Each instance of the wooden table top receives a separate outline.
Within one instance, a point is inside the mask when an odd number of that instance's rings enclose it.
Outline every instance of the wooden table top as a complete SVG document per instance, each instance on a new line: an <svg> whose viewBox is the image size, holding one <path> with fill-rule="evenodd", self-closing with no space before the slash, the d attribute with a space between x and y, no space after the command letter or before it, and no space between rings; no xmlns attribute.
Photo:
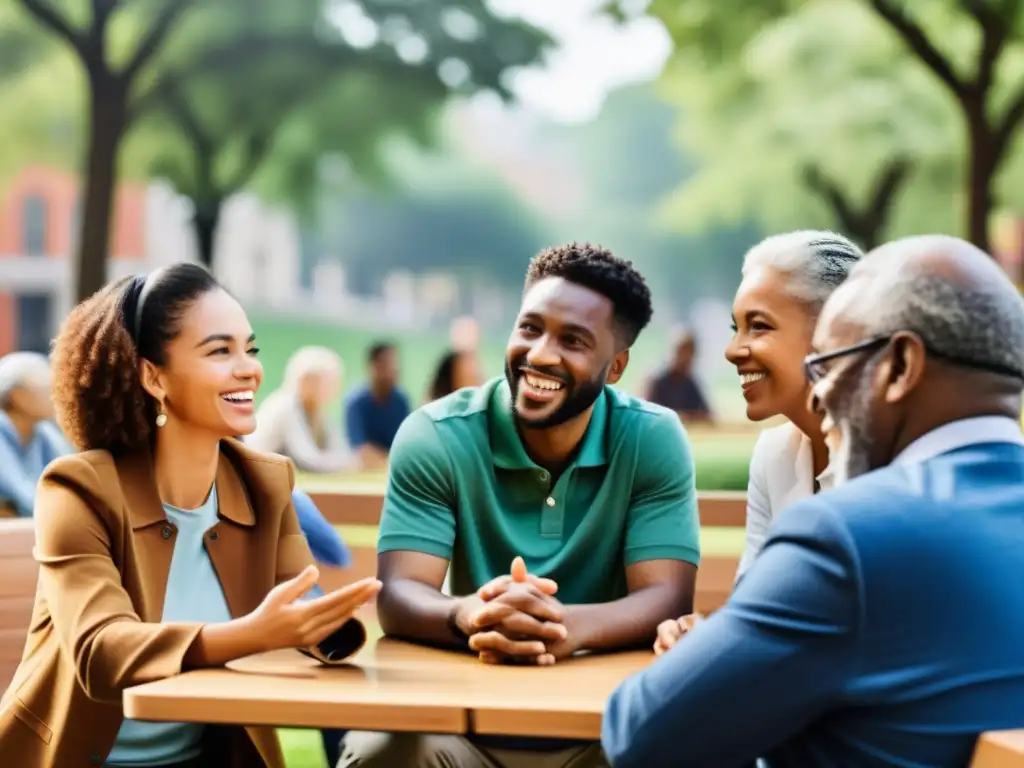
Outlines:
<svg viewBox="0 0 1024 768"><path fill-rule="evenodd" d="M226 669L200 670L125 690L123 699L126 716L142 720L449 733L476 733L598 739L605 702L618 683L654 660L650 652L633 652L582 657L544 668L484 665L470 654L420 647L387 638L371 642L346 666L326 667L293 651L276 651L231 662Z"/></svg>

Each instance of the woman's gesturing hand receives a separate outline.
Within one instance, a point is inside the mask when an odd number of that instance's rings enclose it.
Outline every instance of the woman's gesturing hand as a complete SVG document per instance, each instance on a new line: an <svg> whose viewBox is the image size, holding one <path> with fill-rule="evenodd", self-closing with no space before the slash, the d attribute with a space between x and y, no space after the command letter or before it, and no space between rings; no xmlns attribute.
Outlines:
<svg viewBox="0 0 1024 768"><path fill-rule="evenodd" d="M318 644L354 616L355 611L379 592L382 583L374 578L363 579L314 599L300 600L316 583L319 575L316 567L311 565L296 577L280 584L270 591L264 601L249 617L253 628L263 639L266 650L312 646Z"/></svg>

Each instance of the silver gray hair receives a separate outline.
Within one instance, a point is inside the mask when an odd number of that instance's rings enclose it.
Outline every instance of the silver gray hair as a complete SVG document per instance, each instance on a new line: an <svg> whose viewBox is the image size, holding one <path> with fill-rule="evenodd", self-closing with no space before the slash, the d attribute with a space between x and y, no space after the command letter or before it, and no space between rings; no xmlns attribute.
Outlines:
<svg viewBox="0 0 1024 768"><path fill-rule="evenodd" d="M874 250L850 276L860 284L860 277L880 282L878 289L867 292L851 289L851 296L847 298L845 314L863 324L867 336L883 336L903 330L916 332L932 351L968 363L1015 372L1024 384L1024 299L1003 270L989 255L967 242L948 236L921 236L897 241ZM946 262L928 261L929 254L943 255ZM869 295L877 300L862 301L857 297Z"/></svg>
<svg viewBox="0 0 1024 768"><path fill-rule="evenodd" d="M331 349L321 346L306 346L299 349L291 356L286 364L284 379L284 387L291 391L296 391L304 378L309 375L332 374L343 375L344 369L340 356Z"/></svg>
<svg viewBox="0 0 1024 768"><path fill-rule="evenodd" d="M13 390L30 383L48 384L51 379L51 367L49 359L40 353L22 351L10 353L0 358L0 407L7 407L11 394Z"/></svg>
<svg viewBox="0 0 1024 768"><path fill-rule="evenodd" d="M797 300L808 305L815 313L819 312L828 298L836 288L844 282L853 266L864 256L863 251L845 237L834 232L821 230L800 230L768 237L750 249L745 256L742 272L744 277L757 268L771 268L783 273L788 277L787 291Z"/></svg>

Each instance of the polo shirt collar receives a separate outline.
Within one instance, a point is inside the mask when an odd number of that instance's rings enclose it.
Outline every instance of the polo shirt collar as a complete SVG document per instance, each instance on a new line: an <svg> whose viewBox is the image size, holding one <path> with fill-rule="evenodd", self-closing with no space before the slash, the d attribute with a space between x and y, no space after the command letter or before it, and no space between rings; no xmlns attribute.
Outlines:
<svg viewBox="0 0 1024 768"><path fill-rule="evenodd" d="M491 392L487 408L493 464L504 469L530 470L538 468L525 450L517 430L510 388L506 379L502 377L487 385ZM606 435L608 408L607 402L608 394L607 387L596 400L574 467L597 467L607 465L606 444Z"/></svg>

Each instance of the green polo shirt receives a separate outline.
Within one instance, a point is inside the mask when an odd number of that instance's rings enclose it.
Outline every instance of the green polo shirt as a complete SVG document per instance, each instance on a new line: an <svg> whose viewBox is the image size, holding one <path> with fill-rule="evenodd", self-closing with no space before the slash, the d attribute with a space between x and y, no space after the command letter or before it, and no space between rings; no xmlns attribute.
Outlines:
<svg viewBox="0 0 1024 768"><path fill-rule="evenodd" d="M576 458L554 484L548 472L529 459L516 430L509 387L503 376L477 388L462 390L414 411L401 425L391 449L388 485L381 519L378 551L415 550L451 560L451 594L469 594L494 577L508 573L512 558L522 555L530 572L557 580L561 602L571 604L606 602L626 596L625 566L653 559L673 559L699 564L699 523L693 461L688 439L676 413L607 387L596 402L589 425Z"/></svg>

